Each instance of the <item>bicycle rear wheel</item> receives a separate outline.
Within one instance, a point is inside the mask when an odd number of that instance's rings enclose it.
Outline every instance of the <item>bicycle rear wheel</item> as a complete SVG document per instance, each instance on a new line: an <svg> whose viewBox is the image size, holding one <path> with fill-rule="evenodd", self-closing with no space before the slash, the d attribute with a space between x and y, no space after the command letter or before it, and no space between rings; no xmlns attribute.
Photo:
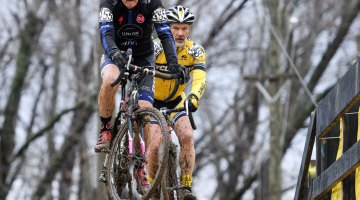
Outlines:
<svg viewBox="0 0 360 200"><path fill-rule="evenodd" d="M158 148L153 153L147 148L145 155L141 154L140 146L138 143L134 144L134 152L129 152L128 132L128 122L122 124L118 133L114 139L112 145L108 163L107 172L108 182L106 188L109 199L124 199L135 198L148 199L156 194L157 194L163 173L167 165L169 150L168 131L166 122L163 116L156 108L148 107L144 108L141 108L135 111L132 116L132 126L134 134L138 134L143 136L147 142L147 147L151 145L153 141L159 142ZM138 170L137 166L141 166L153 180L148 187L137 183L134 176L130 174L132 170L134 174ZM150 125L157 134L147 132L144 136L143 133L149 130ZM136 192L131 190L136 187ZM152 170L148 169L151 164ZM156 140L152 137L157 137Z"/></svg>

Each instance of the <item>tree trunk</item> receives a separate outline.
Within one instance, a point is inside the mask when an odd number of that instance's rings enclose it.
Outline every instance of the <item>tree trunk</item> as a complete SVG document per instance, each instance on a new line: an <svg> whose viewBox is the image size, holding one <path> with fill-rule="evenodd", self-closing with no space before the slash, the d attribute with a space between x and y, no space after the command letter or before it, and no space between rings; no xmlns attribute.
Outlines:
<svg viewBox="0 0 360 200"><path fill-rule="evenodd" d="M62 163L61 171L60 190L59 195L60 193L60 200L67 200L70 198L72 183L73 185L73 176L74 178L73 170L75 166L76 153L76 149L75 147L79 145L77 144L80 143L80 138L82 138L83 133L79 133L79 139L75 145L69 152L68 155L69 155L66 160ZM73 134L78 134L76 133L70 133Z"/></svg>
<svg viewBox="0 0 360 200"><path fill-rule="evenodd" d="M56 154L51 161L45 175L40 182L37 187L36 191L31 199L41 199L46 193L47 186L51 184L55 177L56 173L60 170L63 163L70 159L70 160L75 158L75 155L73 154L73 150L79 142L80 139L83 139L85 125L87 124L91 116L94 111L93 105L85 105L75 112L72 121L73 125L66 138L60 150Z"/></svg>
<svg viewBox="0 0 360 200"><path fill-rule="evenodd" d="M271 194L265 194L271 200L277 200L281 199L282 181L281 159L282 157L281 131L282 117L282 106L279 98L269 101L270 135L270 146L268 171L269 175L268 181L269 193ZM264 66L266 67L267 74L272 74L281 73L281 65L280 61L281 49L279 45L275 35L271 33L271 38L268 51L269 53L269 59L268 66ZM281 14L277 11L281 10L279 7L279 2L275 1L268 1L267 3L270 15L271 21L271 25L275 33L279 35L282 39L282 27ZM274 97L282 84L280 80L270 81L268 88L269 93Z"/></svg>
<svg viewBox="0 0 360 200"><path fill-rule="evenodd" d="M27 19L26 24L20 33L20 48L19 48L16 60L16 70L15 75L13 79L10 94L6 106L4 113L5 118L0 133L1 136L0 147L0 199L5 199L9 190L11 186L7 181L7 177L11 164L8 159L12 157L13 151L15 145L14 141L15 135L16 121L20 101L22 92L33 53L36 47L39 36L43 29L44 25L43 21L36 16L35 13L29 12L25 19Z"/></svg>
<svg viewBox="0 0 360 200"><path fill-rule="evenodd" d="M91 179L94 177L90 177L95 173L90 173L90 160L88 152L88 145L85 140L81 140L80 145L79 154L80 152L80 173L79 190L78 199L81 200L95 200L95 192L91 185Z"/></svg>
<svg viewBox="0 0 360 200"><path fill-rule="evenodd" d="M269 167L268 173L269 171L269 190L270 194L268 194L271 200L277 200L281 199L282 183L282 175L281 164L282 156L281 131L281 127L278 125L281 124L281 118L279 118L280 111L281 105L279 105L279 100L275 103L270 105L270 146L269 163L268 167Z"/></svg>

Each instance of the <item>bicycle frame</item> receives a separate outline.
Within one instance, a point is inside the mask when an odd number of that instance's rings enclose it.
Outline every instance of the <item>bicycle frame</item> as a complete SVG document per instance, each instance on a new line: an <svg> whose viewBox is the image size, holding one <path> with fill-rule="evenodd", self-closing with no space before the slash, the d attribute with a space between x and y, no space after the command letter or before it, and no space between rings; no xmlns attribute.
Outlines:
<svg viewBox="0 0 360 200"><path fill-rule="evenodd" d="M133 125L131 122L131 117L134 110L138 108L138 95L139 97L138 90L138 84L137 86L138 79L135 77L131 77L130 79L131 84L129 92L130 90L129 104L125 112L125 116L128 123L128 141L129 147L128 145L129 151L129 155L130 157L138 155L136 151L136 148L133 147L134 132ZM144 156L145 154L145 146L144 141L140 133L139 135L140 141L141 155ZM123 92L122 101L122 103L126 103L125 100L126 96ZM125 91L125 85L122 85L122 91ZM121 104L120 110L121 108L123 104ZM137 75L132 75L135 76ZM120 112L121 114L121 109Z"/></svg>

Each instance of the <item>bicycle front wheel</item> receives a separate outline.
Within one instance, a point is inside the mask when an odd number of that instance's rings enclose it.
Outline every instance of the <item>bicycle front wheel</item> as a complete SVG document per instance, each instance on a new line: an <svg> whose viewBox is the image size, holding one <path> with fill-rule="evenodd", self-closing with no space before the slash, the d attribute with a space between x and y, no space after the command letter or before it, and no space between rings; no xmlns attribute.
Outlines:
<svg viewBox="0 0 360 200"><path fill-rule="evenodd" d="M127 122L121 125L119 130L115 137L112 141L112 143L109 155L107 162L106 171L107 178L106 187L106 193L109 200L116 200L128 198L132 196L132 193L129 193L131 190L126 190L126 185L132 181L132 177L130 173L129 169L131 162L131 158L129 157L128 144L128 139L127 135L128 129Z"/></svg>
<svg viewBox="0 0 360 200"><path fill-rule="evenodd" d="M163 173L167 165L169 150L169 144L167 124L164 117L156 108L147 107L136 110L131 117L131 126L127 122L122 125L112 144L107 169L108 181L106 189L109 199L148 199L152 197L156 197L159 193L158 188L160 184ZM143 138L146 144L145 150L141 148L141 139L138 138ZM129 135L134 135L133 143L128 139ZM133 133L129 133L129 126ZM148 179L151 184L146 184Z"/></svg>
<svg viewBox="0 0 360 200"><path fill-rule="evenodd" d="M165 174L162 180L161 187L162 198L160 199L167 200L176 200L180 199L179 192L179 181L177 167L177 145L171 142L169 145L169 153L168 166Z"/></svg>

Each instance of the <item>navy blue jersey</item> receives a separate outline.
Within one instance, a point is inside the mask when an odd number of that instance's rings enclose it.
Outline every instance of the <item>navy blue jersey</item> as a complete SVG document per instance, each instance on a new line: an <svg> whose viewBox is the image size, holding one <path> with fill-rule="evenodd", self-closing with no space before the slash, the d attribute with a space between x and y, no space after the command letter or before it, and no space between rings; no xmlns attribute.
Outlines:
<svg viewBox="0 0 360 200"><path fill-rule="evenodd" d="M118 49L125 51L129 48L132 48L133 54L135 56L148 56L154 53L153 42L151 36L153 28L154 27L163 46L165 51L166 58L169 64L173 64L177 63L177 58L174 40L167 22L166 12L160 0L139 0L139 2L133 9L129 9L123 4L121 0L116 1L112 0L101 0L100 5L100 12L99 17L101 41L105 52L108 56L112 52Z"/></svg>

